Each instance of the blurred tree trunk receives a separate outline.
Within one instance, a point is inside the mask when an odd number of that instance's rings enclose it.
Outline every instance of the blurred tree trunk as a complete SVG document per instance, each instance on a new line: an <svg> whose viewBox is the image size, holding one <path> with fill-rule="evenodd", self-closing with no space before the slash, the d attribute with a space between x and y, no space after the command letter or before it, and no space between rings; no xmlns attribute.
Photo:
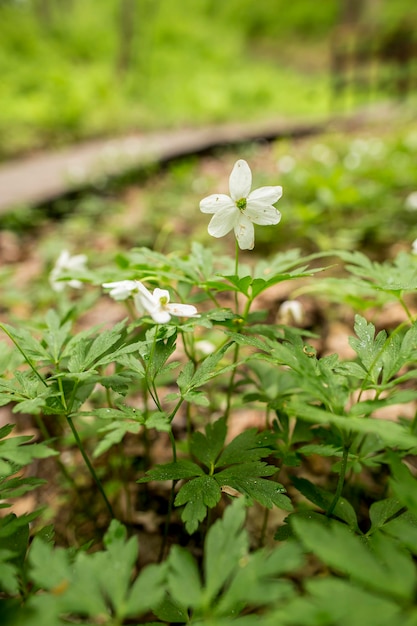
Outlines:
<svg viewBox="0 0 417 626"><path fill-rule="evenodd" d="M133 44L135 32L135 19L136 15L135 4L135 0L120 0L119 11L119 52L117 62L117 70L119 74L125 74L131 66L133 55Z"/></svg>

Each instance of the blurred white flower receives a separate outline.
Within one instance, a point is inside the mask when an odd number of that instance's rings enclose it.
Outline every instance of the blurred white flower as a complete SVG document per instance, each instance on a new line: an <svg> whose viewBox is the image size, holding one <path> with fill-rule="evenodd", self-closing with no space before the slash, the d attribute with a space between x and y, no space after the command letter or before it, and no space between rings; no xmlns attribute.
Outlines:
<svg viewBox="0 0 417 626"><path fill-rule="evenodd" d="M245 160L238 160L235 164L229 179L230 196L223 194L213 194L203 199L200 203L200 209L203 213L214 214L208 226L208 233L216 238L224 236L233 229L240 249L254 249L254 228L253 224L266 225L278 224L281 218L281 214L273 205L282 197L282 186L265 186L251 192L252 174L249 166Z"/></svg>
<svg viewBox="0 0 417 626"><path fill-rule="evenodd" d="M170 295L167 290L156 288L152 293L140 282L136 280L137 291L134 295L135 306L140 314L147 312L156 323L166 323L170 321L172 315L180 317L197 317L197 310L195 306L181 303L170 303Z"/></svg>
<svg viewBox="0 0 417 626"><path fill-rule="evenodd" d="M132 280L121 280L123 281L118 281L106 283L102 284L103 288L110 289L109 295L115 300L119 301L126 299L138 291L137 285L138 281Z"/></svg>
<svg viewBox="0 0 417 626"><path fill-rule="evenodd" d="M417 239L415 239L412 244L412 252L413 254L417 254Z"/></svg>
<svg viewBox="0 0 417 626"><path fill-rule="evenodd" d="M405 201L405 206L407 210L412 211L417 211L417 191L415 191L410 193L407 197Z"/></svg>
<svg viewBox="0 0 417 626"><path fill-rule="evenodd" d="M345 157L343 161L344 167L345 165L346 169L353 170L358 168L361 164L362 158L360 153L355 151L350 151Z"/></svg>
<svg viewBox="0 0 417 626"><path fill-rule="evenodd" d="M200 340L195 342L195 350L205 356L211 354L216 351L216 346L211 341L205 340Z"/></svg>
<svg viewBox="0 0 417 626"><path fill-rule="evenodd" d="M292 156L288 155L282 155L284 156L280 157L277 163L279 171L284 173L288 173L294 169L296 162L294 158Z"/></svg>
<svg viewBox="0 0 417 626"><path fill-rule="evenodd" d="M300 302L296 300L287 300L282 303L278 311L278 318L281 323L289 325L294 323L297 324L301 324L303 317L303 310L302 306Z"/></svg>
<svg viewBox="0 0 417 626"><path fill-rule="evenodd" d="M83 284L80 280L76 279L64 280L60 280L62 279L73 271L78 272L86 270L87 257L83 254L71 256L67 250L63 250L57 260L54 267L50 273L49 278L50 285L54 291L59 292L63 291L66 285L78 289L82 288Z"/></svg>
<svg viewBox="0 0 417 626"><path fill-rule="evenodd" d="M332 166L335 162L335 155L333 151L327 146L324 144L318 143L313 145L311 152L312 156L315 160L320 162L325 165Z"/></svg>

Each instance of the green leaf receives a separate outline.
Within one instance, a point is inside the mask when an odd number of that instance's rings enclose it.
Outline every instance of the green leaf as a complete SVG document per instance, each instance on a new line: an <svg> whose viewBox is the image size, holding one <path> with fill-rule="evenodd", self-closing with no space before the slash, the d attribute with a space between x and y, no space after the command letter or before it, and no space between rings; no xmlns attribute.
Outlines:
<svg viewBox="0 0 417 626"><path fill-rule="evenodd" d="M371 527L367 534L369 535L381 528L403 508L402 502L401 504L397 498L390 497L386 499L374 502L369 509L369 515L371 523Z"/></svg>
<svg viewBox="0 0 417 626"><path fill-rule="evenodd" d="M330 507L334 498L334 494L326 491L322 488L315 485L306 479L294 476L292 479L294 486L309 500L314 504L322 509L326 512ZM349 527L355 530L359 530L356 512L350 503L345 498L339 498L338 502L335 507L333 512L333 516L337 517L341 520L347 523Z"/></svg>
<svg viewBox="0 0 417 626"><path fill-rule="evenodd" d="M199 524L205 517L207 512L207 508L213 508L219 501L221 497L221 490L216 480L211 476L203 475L189 481L182 486L175 499L175 505L180 506L186 504L180 516L185 524L187 532L191 534L197 530Z"/></svg>
<svg viewBox="0 0 417 626"><path fill-rule="evenodd" d="M383 532L397 539L401 545L405 547L413 554L417 557L417 517L407 511L399 516L384 523L383 528Z"/></svg>
<svg viewBox="0 0 417 626"><path fill-rule="evenodd" d="M373 547L378 549L376 555L364 542L345 526L333 520L326 526L311 520L294 517L291 524L300 540L308 550L314 553L328 566L355 581L365 588L380 592L387 596L409 601L412 595L415 582L415 571L409 555L408 556L392 543L390 539L378 534L378 543ZM400 565L403 570L397 570Z"/></svg>
<svg viewBox="0 0 417 626"><path fill-rule="evenodd" d="M208 424L205 429L205 435L198 431L194 433L191 439L190 448L191 453L202 463L208 468L210 469L214 468L218 456L224 444L227 431L226 421L223 417L212 424Z"/></svg>
<svg viewBox="0 0 417 626"><path fill-rule="evenodd" d="M184 607L198 607L201 602L202 593L199 569L196 562L189 552L183 548L174 545L171 550L168 559L168 588L173 600L180 605Z"/></svg>
<svg viewBox="0 0 417 626"><path fill-rule="evenodd" d="M264 606L272 603L276 605L281 603L294 595L295 591L291 582L287 580L280 580L278 576L295 570L301 567L303 563L302 551L299 545L294 542L289 542L269 552L260 550L241 558L236 568L230 584L222 593L215 614L233 615L236 611L236 607L249 607Z"/></svg>
<svg viewBox="0 0 417 626"><path fill-rule="evenodd" d="M348 581L338 578L326 576L326 578L316 579L310 579L306 581L306 593L303 597L299 596L272 614L269 626L275 624L285 626L348 626L403 626L405 616L398 605L392 601L384 597L360 588Z"/></svg>
<svg viewBox="0 0 417 626"><path fill-rule="evenodd" d="M389 456L389 461L392 473L392 477L390 480L390 485L394 494L403 505L406 506L413 515L417 516L417 481L408 468L400 460L393 452Z"/></svg>
<svg viewBox="0 0 417 626"><path fill-rule="evenodd" d="M205 544L204 561L205 586L204 593L204 600L205 606L210 607L217 595L229 579L242 558L246 557L249 547L248 537L243 527L245 519L245 504L242 497L233 501L231 505L226 508L223 518L216 521L208 531Z"/></svg>
<svg viewBox="0 0 417 626"><path fill-rule="evenodd" d="M382 420L370 418L360 418L335 414L305 403L293 398L286 408L299 418L315 424L324 424L336 426L346 433L370 434L374 434L379 436L381 440L381 448L383 443L388 446L407 450L417 446L417 437L411 434L407 428L402 425L386 420Z"/></svg>
<svg viewBox="0 0 417 626"><path fill-rule="evenodd" d="M254 461L269 455L271 452L270 442L265 439L265 434L259 434L256 428L251 428L242 432L229 443L223 451L216 463L216 467L222 467L237 463Z"/></svg>
<svg viewBox="0 0 417 626"><path fill-rule="evenodd" d="M161 565L157 565L151 564L143 569L130 588L126 602L124 613L126 617L136 617L147 612L162 602L164 595L164 586L166 575L166 569L165 564Z"/></svg>
<svg viewBox="0 0 417 626"><path fill-rule="evenodd" d="M215 352L209 355L204 359L195 372L189 384L189 390L202 386L218 374L217 366L225 354L227 350L231 347L232 343L227 343L220 348Z"/></svg>
<svg viewBox="0 0 417 626"><path fill-rule="evenodd" d="M175 462L162 465L157 465L146 473L146 476L138 480L139 483L148 482L152 480L159 480L163 481L168 480L176 480L190 478L197 476L203 476L204 474L203 470L195 463L186 459L182 459Z"/></svg>
<svg viewBox="0 0 417 626"><path fill-rule="evenodd" d="M152 609L156 616L161 620L169 624L178 623L187 623L189 620L189 615L185 607L176 602L166 593L163 599L159 604L153 606Z"/></svg>
<svg viewBox="0 0 417 626"><path fill-rule="evenodd" d="M104 435L93 451L93 457L96 458L108 450L113 446L121 442L127 433L138 434L141 428L139 423L124 421L126 422L113 422L97 430L99 433Z"/></svg>

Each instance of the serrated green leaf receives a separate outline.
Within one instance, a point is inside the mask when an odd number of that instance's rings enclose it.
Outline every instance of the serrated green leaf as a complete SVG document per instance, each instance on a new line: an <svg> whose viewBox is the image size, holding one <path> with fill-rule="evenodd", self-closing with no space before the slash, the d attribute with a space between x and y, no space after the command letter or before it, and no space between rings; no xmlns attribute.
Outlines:
<svg viewBox="0 0 417 626"><path fill-rule="evenodd" d="M216 596L227 582L242 558L247 556L249 548L249 542L247 534L243 527L245 519L245 505L243 498L234 500L226 509L222 519L217 520L209 530L205 541L204 562L205 585L204 594L204 603L207 607L211 606Z"/></svg>
<svg viewBox="0 0 417 626"><path fill-rule="evenodd" d="M204 474L203 470L195 463L186 459L182 459L175 462L162 465L157 465L147 472L146 476L138 480L139 483L148 482L152 480L159 480L163 481L168 480L176 480L190 478L197 476L203 476Z"/></svg>
<svg viewBox="0 0 417 626"><path fill-rule="evenodd" d="M197 530L199 524L205 517L207 512L207 508L213 508L219 501L221 497L221 491L219 486L215 479L211 476L203 475L189 481L182 486L175 499L175 505L180 506L186 504L180 516L185 523L187 531L191 534Z"/></svg>
<svg viewBox="0 0 417 626"><path fill-rule="evenodd" d="M189 387L194 374L195 368L193 361L188 361L181 370L177 379L177 384L179 388L182 393L186 393L186 392Z"/></svg>
<svg viewBox="0 0 417 626"><path fill-rule="evenodd" d="M164 595L164 584L166 576L166 569L165 564L161 565L151 564L144 568L140 573L130 588L126 602L125 608L123 612L126 617L137 617L153 608L162 602Z"/></svg>
<svg viewBox="0 0 417 626"><path fill-rule="evenodd" d="M113 446L121 442L127 433L138 434L141 428L141 423L126 421L122 422L113 422L99 429L98 432L104 435L103 437L95 448L93 453L93 457L96 458L108 450Z"/></svg>
<svg viewBox="0 0 417 626"><path fill-rule="evenodd" d="M398 604L380 595L359 588L350 582L342 579L331 577L312 579L306 581L306 594L302 597L297 597L286 605L275 612L267 626L278 624L284 626L327 626L363 626L403 626L405 617Z"/></svg>
<svg viewBox="0 0 417 626"><path fill-rule="evenodd" d="M193 455L209 469L213 469L217 458L224 444L227 431L226 421L223 417L212 424L208 424L205 429L205 435L198 431L193 434L190 444L190 450Z"/></svg>
<svg viewBox="0 0 417 626"><path fill-rule="evenodd" d="M388 446L405 450L413 448L417 446L417 437L410 433L403 425L387 420L382 420L370 418L360 418L348 416L338 415L299 401L296 398L292 399L287 408L293 412L300 419L317 424L324 424L336 426L346 433L371 434L379 435L382 443Z"/></svg>
<svg viewBox="0 0 417 626"><path fill-rule="evenodd" d="M29 553L29 559L31 570L31 579L35 582L37 586L43 589L49 590L66 586L71 579L71 568L69 555L67 551L62 548L55 549L49 544L36 536L31 545ZM48 566L44 567L47 562Z"/></svg>
<svg viewBox="0 0 417 626"><path fill-rule="evenodd" d="M315 554L327 565L355 581L365 588L380 592L387 596L409 600L413 589L415 574L411 563L411 559L397 549L387 540L378 544L378 556L374 555L370 548L346 526L332 520L327 527L314 521L294 517L291 524L297 535L306 548ZM388 556L394 559L393 567L384 559L380 561L382 554L381 545L385 546ZM399 562L406 568L405 576L399 577L395 569Z"/></svg>
<svg viewBox="0 0 417 626"><path fill-rule="evenodd" d="M411 553L417 556L417 516L413 515L407 511L399 516L385 522L383 528L383 532L397 539L401 545L405 546Z"/></svg>
<svg viewBox="0 0 417 626"><path fill-rule="evenodd" d="M225 354L232 344L232 342L224 345L215 352L207 356L197 369L194 374L189 384L189 388L190 390L201 386L206 383L217 375L217 366Z"/></svg>
<svg viewBox="0 0 417 626"><path fill-rule="evenodd" d="M168 586L171 597L175 602L184 607L193 608L200 606L202 593L199 569L196 562L190 553L182 547L173 545L168 558Z"/></svg>
<svg viewBox="0 0 417 626"><path fill-rule="evenodd" d="M402 502L401 504L397 498L390 498L374 502L369 509L369 515L371 523L371 527L367 534L371 534L385 525L388 520L397 514L403 507Z"/></svg>
<svg viewBox="0 0 417 626"><path fill-rule="evenodd" d="M322 488L316 485L304 478L294 476L292 479L294 486L311 502L325 511L329 510L334 498L334 494L326 491ZM359 530L356 513L353 507L346 499L341 497L338 501L333 511L333 516L334 516L347 523L349 527L355 530Z"/></svg>
<svg viewBox="0 0 417 626"><path fill-rule="evenodd" d="M197 405L198 406L207 407L211 405L209 399L205 393L201 391L190 391L185 393L183 397L188 403Z"/></svg>
<svg viewBox="0 0 417 626"><path fill-rule="evenodd" d="M216 463L216 467L222 467L233 464L242 462L255 461L271 454L271 449L268 445L269 442L264 440L264 435L260 435L255 427L244 431L232 440L225 448Z"/></svg>
<svg viewBox="0 0 417 626"><path fill-rule="evenodd" d="M0 550L0 590L12 596L18 596L20 591L19 573L17 567L12 563L10 563L10 555L9 551ZM1 609L0 611L0 617L1 615Z"/></svg>
<svg viewBox="0 0 417 626"><path fill-rule="evenodd" d="M189 619L189 615L186 608L177 603L166 593L162 601L152 607L154 614L161 620L169 624L182 623L186 623Z"/></svg>
<svg viewBox="0 0 417 626"><path fill-rule="evenodd" d="M245 465L236 465L215 475L216 479L220 484L229 486L257 501L265 507L270 508L274 505L287 511L292 511L293 509L290 499L284 495L285 489L281 484L260 477L262 474L256 473L248 475L247 468L248 464ZM263 469L263 475L267 472L271 474L277 470L271 466L271 470Z"/></svg>
<svg viewBox="0 0 417 626"><path fill-rule="evenodd" d="M223 592L216 608L216 614L230 614L236 606L252 606L267 605L271 603L278 604L294 595L294 586L288 581L279 580L278 576L299 568L303 562L302 550L299 545L294 542L289 542L269 552L259 550L241 559L229 586Z"/></svg>
<svg viewBox="0 0 417 626"><path fill-rule="evenodd" d="M413 515L417 516L417 481L405 464L403 464L397 456L392 453L389 455L389 459L392 475L390 479L390 485L394 494L403 505L406 506Z"/></svg>

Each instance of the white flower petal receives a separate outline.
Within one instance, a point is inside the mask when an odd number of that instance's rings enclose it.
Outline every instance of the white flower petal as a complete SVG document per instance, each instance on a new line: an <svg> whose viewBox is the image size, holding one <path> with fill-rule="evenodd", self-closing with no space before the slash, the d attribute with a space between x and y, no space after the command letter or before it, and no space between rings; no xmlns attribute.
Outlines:
<svg viewBox="0 0 417 626"><path fill-rule="evenodd" d="M240 199L245 198L249 195L252 183L252 174L248 163L244 160L240 159L235 164L229 179L229 184L230 194L233 200L236 201Z"/></svg>
<svg viewBox="0 0 417 626"><path fill-rule="evenodd" d="M164 324L170 321L171 317L170 313L166 310L159 308L153 311L149 311L149 313L155 322L160 324Z"/></svg>
<svg viewBox="0 0 417 626"><path fill-rule="evenodd" d="M238 220L239 220L240 212L235 205L228 208L214 214L209 224L208 229L209 234L217 238L221 237L225 235L231 231L236 225Z"/></svg>
<svg viewBox="0 0 417 626"><path fill-rule="evenodd" d="M242 213L237 224L234 229L235 235L240 249L247 249L251 250L254 246L254 228L252 222Z"/></svg>
<svg viewBox="0 0 417 626"><path fill-rule="evenodd" d="M138 291L137 296L143 308L149 313L159 307L159 301L154 298L152 294L140 281L136 281L136 286Z"/></svg>
<svg viewBox="0 0 417 626"><path fill-rule="evenodd" d="M168 290L157 288L155 288L153 292L153 297L161 306L161 299L165 299L165 306L170 300L170 295L168 291Z"/></svg>
<svg viewBox="0 0 417 626"><path fill-rule="evenodd" d="M266 204L267 205L275 204L282 196L283 191L281 186L266 186L255 190L250 193L247 199L248 200L248 204L253 201Z"/></svg>
<svg viewBox="0 0 417 626"><path fill-rule="evenodd" d="M300 302L295 300L289 300L283 302L280 307L278 312L278 316L282 323L289 325L292 323L301 324L303 319L303 310L302 306Z"/></svg>
<svg viewBox="0 0 417 626"><path fill-rule="evenodd" d="M137 281L131 280L125 280L119 281L105 283L101 286L106 289L110 289L109 295L116 300L122 300L126 299L131 296L133 292L137 290Z"/></svg>
<svg viewBox="0 0 417 626"><path fill-rule="evenodd" d="M194 317L198 314L196 307L192 305L185 304L179 303L173 303L165 305L165 308L170 314L181 317Z"/></svg>
<svg viewBox="0 0 417 626"><path fill-rule="evenodd" d="M213 194L203 199L200 203L200 209L203 213L207 213L212 214L218 212L216 211L227 209L235 206L233 201L228 195L224 194Z"/></svg>
<svg viewBox="0 0 417 626"><path fill-rule="evenodd" d="M275 207L251 202L244 211L244 215L254 223L260 225L267 225L278 224L281 219L281 214Z"/></svg>

